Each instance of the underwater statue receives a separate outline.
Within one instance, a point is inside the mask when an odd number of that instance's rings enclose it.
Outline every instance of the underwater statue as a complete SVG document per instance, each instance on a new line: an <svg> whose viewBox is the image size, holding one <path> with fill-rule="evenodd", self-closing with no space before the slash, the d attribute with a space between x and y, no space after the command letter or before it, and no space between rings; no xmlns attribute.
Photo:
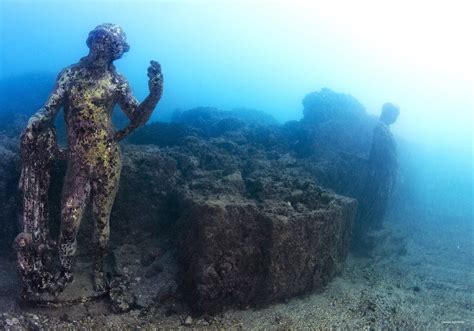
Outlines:
<svg viewBox="0 0 474 331"><path fill-rule="evenodd" d="M95 251L93 263L93 278L95 291L104 291L107 286L103 268L109 239L109 218L118 187L121 169L121 157L118 142L139 126L147 122L161 97L163 89L163 78L159 63L153 60L148 70L149 84L149 96L140 104L133 95L126 79L116 71L113 62L129 50L125 34L119 26L112 24L101 24L90 32L87 41L90 52L77 63L64 69L59 73L54 89L43 107L31 117L22 138L23 167L20 186L24 195L23 232L15 240L18 257L18 267L24 291L31 293L47 291L56 295L64 290L73 279L73 261L76 251L76 238L87 203L90 199L95 226ZM67 169L62 194L60 236L57 245L60 269L52 275L43 252L50 252L51 248L47 225L47 195L49 183L49 167L51 160L59 155L53 125L53 121L60 108L64 109L68 142L68 149L62 153L67 160ZM130 125L121 131L115 132L112 125L111 114L117 103L130 120Z"/></svg>
<svg viewBox="0 0 474 331"><path fill-rule="evenodd" d="M355 226L355 237L362 241L364 247L369 248L373 245L368 238L370 231L381 229L384 218L390 199L393 194L397 178L398 168L398 159L395 139L390 130L390 125L396 122L399 115L399 107L391 103L384 103L379 121L374 129L371 148L369 156L367 174L364 191L360 203L358 219Z"/></svg>

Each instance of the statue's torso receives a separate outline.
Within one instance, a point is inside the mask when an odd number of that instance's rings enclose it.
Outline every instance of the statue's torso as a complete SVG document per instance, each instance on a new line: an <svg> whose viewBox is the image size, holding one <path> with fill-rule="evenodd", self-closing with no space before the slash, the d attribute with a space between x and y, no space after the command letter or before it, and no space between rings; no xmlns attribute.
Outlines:
<svg viewBox="0 0 474 331"><path fill-rule="evenodd" d="M65 76L66 81L66 97L64 110L68 136L68 146L71 157L77 161L86 162L92 166L98 163L108 163L110 158L116 158L119 151L116 143L113 138L114 131L111 119L112 110L116 102L117 80L115 72L107 71L99 75L83 67L71 67Z"/></svg>
<svg viewBox="0 0 474 331"><path fill-rule="evenodd" d="M369 158L370 162L373 166L378 168L387 169L387 171L392 171L392 169L396 169L398 165L396 142L388 126L381 122L376 125L374 130L372 146Z"/></svg>

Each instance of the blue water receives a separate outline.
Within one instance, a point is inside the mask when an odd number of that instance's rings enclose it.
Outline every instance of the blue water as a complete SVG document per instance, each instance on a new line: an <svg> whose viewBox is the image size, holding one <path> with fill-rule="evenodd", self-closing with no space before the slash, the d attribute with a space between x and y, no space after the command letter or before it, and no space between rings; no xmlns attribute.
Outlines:
<svg viewBox="0 0 474 331"><path fill-rule="evenodd" d="M373 4L347 5L352 14L339 13L336 4L281 4L274 5L243 3L169 2L55 1L2 1L0 8L1 48L0 79L37 71L55 74L64 67L76 62L87 53L86 38L89 31L101 22L113 22L123 26L132 49L114 64L128 79L137 97L142 100L147 94L146 69L151 58L161 62L166 82L164 95L152 119L168 119L174 110L203 106L209 106L227 110L243 107L267 112L282 122L303 117L301 101L306 94L326 86L336 91L354 95L366 108L368 113L378 115L382 104L389 100L400 105L401 115L391 131L409 143L423 149L420 155L412 151L413 162L423 169L418 187L422 196L436 195L438 200L455 196L464 201L472 200L473 166L472 128L473 114L472 83L469 79L470 61L466 61L473 48L462 41L468 32L464 28L462 8L446 5L433 5L429 13L422 12L425 25L416 24L421 5L407 6L403 4L385 7ZM391 15L395 16L405 12L403 26L381 25L381 15ZM25 97L37 93L32 86L23 86ZM450 23L449 27L440 28L437 23L440 18ZM470 209L466 202L464 210Z"/></svg>
<svg viewBox="0 0 474 331"><path fill-rule="evenodd" d="M6 121L8 113L20 108L22 113L31 114L38 109L21 109L25 103L41 106L40 98L47 94L55 76L62 68L78 61L88 51L85 42L88 32L102 22L112 22L124 27L131 50L116 62L117 69L127 77L137 97L142 100L148 93L146 70L151 59L161 62L165 79L164 94L151 120L167 121L176 109L184 110L200 106L207 106L227 110L238 108L256 109L272 115L281 123L303 118L301 99L308 93L327 86L336 91L353 95L365 106L368 113L378 116L382 104L388 101L398 103L401 111L399 120L391 127L398 141L400 160L400 182L391 211L398 227L405 221L415 227L415 233L423 233L423 226L430 235L423 249L434 252L445 246L451 255L440 257L439 262L453 261L453 266L462 266L460 281L472 292L474 224L473 197L474 184L473 123L472 66L473 48L467 40L471 39L466 7L449 4L424 6L401 3L384 6L366 1L356 5L343 3L254 3L248 2L214 3L203 1L188 2L118 1L5 1L0 4L0 116ZM454 237L439 236L440 240L432 240L437 234L453 233ZM431 256L430 265L438 261Z"/></svg>

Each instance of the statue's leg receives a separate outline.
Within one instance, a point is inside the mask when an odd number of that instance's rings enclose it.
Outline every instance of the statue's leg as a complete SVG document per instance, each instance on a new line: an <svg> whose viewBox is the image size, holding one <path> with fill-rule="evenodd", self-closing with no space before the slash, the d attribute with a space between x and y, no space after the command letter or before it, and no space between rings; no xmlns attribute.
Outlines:
<svg viewBox="0 0 474 331"><path fill-rule="evenodd" d="M109 223L110 215L118 188L121 168L120 158L118 154L108 165L108 167L100 167L97 171L97 177L92 182L92 208L95 225L94 239L96 246L96 253L94 257L93 269L93 273L95 290L100 292L106 290L107 284L105 277L103 268L104 264L104 260L107 254L108 243L110 234L110 225Z"/></svg>
<svg viewBox="0 0 474 331"><path fill-rule="evenodd" d="M87 170L76 165L69 163L67 170L62 195L61 228L59 243L59 256L61 267L61 271L59 276L56 280L56 288L54 292L61 292L73 279L72 269L73 265L73 259L76 252L77 245L76 238L84 212L91 190L90 179Z"/></svg>

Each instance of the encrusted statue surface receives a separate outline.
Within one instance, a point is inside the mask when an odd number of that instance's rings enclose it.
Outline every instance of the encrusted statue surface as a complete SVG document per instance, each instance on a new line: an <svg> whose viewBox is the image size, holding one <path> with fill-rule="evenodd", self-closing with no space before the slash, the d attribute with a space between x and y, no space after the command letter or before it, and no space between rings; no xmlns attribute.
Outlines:
<svg viewBox="0 0 474 331"><path fill-rule="evenodd" d="M15 239L15 246L17 250L17 266L23 287L23 296L40 293L46 291L48 286L53 279L51 264L52 251L54 244L49 235L49 228L48 191L50 180L50 166L54 159L59 156L59 150L56 143L56 134L54 128L47 127L35 133L28 129L21 137L21 147L22 169L19 187L23 194L23 230Z"/></svg>
<svg viewBox="0 0 474 331"><path fill-rule="evenodd" d="M399 107L391 103L385 103L382 108L380 119L374 129L373 134L372 144L369 156L367 174L365 186L360 203L360 210L357 222L355 228L355 235L358 239L364 245L364 249L369 249L374 244L370 232L381 229L384 217L390 200L393 195L398 172L398 158L396 144L394 137L390 130L390 125L396 122L399 115Z"/></svg>
<svg viewBox="0 0 474 331"><path fill-rule="evenodd" d="M125 34L119 26L112 24L101 24L90 32L86 42L91 52L77 63L64 69L59 73L54 89L44 106L32 116L22 137L23 171L20 185L24 194L23 232L17 237L18 263L24 289L30 293L47 292L58 295L73 279L73 261L76 251L76 237L87 203L91 202L95 228L94 240L96 245L93 264L93 278L96 291L104 291L107 286L103 270L104 259L106 255L110 229L109 224L110 214L118 187L121 168L121 159L118 141L139 126L147 122L161 97L163 89L163 77L159 63L152 60L148 71L150 93L141 104L133 95L126 79L116 71L112 63L129 50ZM52 125L55 115L63 108L67 127L68 147L64 154L67 159L67 170L62 195L60 236L57 245L60 269L54 275L44 263L41 250L51 250L47 224L47 195L49 183L49 168L51 160L59 154ZM130 125L122 131L114 132L110 114L117 103L130 120Z"/></svg>

